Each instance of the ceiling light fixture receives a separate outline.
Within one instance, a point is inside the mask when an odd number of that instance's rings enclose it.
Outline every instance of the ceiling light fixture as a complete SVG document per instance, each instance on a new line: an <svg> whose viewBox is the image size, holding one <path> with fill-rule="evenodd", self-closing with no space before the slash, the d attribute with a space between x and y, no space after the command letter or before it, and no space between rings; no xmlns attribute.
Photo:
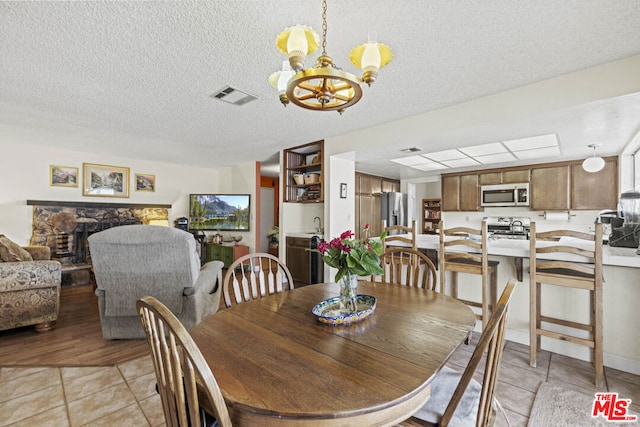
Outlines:
<svg viewBox="0 0 640 427"><path fill-rule="evenodd" d="M591 144L587 146L593 149L593 156L588 158L583 161L582 166L585 171L590 173L594 173L599 171L603 169L605 165L605 161L600 157L596 157L595 151L601 144Z"/></svg>
<svg viewBox="0 0 640 427"><path fill-rule="evenodd" d="M280 100L284 106L291 102L303 108L318 111L338 111L341 115L344 110L358 102L362 96L362 80L370 86L376 80L379 69L389 63L392 57L391 49L386 45L377 43L377 33L369 32L368 42L352 49L350 59L353 64L363 70L362 78L342 70L334 64L332 58L326 53L326 42L327 24L326 15L327 7L326 0L323 0L322 27L323 31L322 42L322 52L313 68L304 68L305 56L318 48L318 34L309 26L297 25L285 29L276 37L276 45L280 51L288 55L289 61L283 63L283 70L269 76L269 83L280 91Z"/></svg>

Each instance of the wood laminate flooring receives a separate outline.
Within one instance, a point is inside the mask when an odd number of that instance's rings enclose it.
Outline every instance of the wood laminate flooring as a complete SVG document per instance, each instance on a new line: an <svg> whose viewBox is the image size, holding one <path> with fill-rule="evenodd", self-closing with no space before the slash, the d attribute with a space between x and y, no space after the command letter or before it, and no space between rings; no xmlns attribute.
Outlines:
<svg viewBox="0 0 640 427"><path fill-rule="evenodd" d="M149 354L146 340L105 340L102 335L96 296L93 292L93 285L61 288L60 310L56 328L49 332L36 333L32 325L0 332L0 366L110 366Z"/></svg>

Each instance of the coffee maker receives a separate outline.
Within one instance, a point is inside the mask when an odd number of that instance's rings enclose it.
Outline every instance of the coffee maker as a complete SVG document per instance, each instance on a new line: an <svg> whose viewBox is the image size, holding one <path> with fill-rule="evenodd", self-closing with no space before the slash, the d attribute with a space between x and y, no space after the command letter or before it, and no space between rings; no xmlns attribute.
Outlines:
<svg viewBox="0 0 640 427"><path fill-rule="evenodd" d="M636 191L628 191L621 194L618 206L618 213L617 217L611 219L611 234L609 238L609 246L616 247L621 247L638 248L640 244L640 192Z"/></svg>

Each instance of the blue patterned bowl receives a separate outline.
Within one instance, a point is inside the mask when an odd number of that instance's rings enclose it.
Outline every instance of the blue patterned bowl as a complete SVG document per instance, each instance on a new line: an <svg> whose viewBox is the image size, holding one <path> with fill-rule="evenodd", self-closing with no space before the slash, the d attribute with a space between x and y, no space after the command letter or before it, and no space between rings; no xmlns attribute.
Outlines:
<svg viewBox="0 0 640 427"><path fill-rule="evenodd" d="M366 295L357 295L356 301L358 309L355 313L348 313L344 310L340 310L340 297L335 297L322 301L313 307L312 312L320 322L335 325L345 325L365 319L373 313L376 307L377 301L374 296Z"/></svg>

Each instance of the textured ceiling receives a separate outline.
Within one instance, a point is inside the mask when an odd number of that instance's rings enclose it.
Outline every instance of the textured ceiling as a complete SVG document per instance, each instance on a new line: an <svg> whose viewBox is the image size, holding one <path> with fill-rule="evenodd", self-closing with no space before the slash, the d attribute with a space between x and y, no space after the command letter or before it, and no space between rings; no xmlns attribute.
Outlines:
<svg viewBox="0 0 640 427"><path fill-rule="evenodd" d="M328 30L327 51L338 65L349 71L356 71L347 58L351 47L366 41L367 31L377 30L379 40L393 48L394 58L373 86L364 88L363 100L340 116L336 113L311 112L291 106L284 109L266 78L280 67L283 57L275 47L275 37L282 29L299 21L321 31L321 0L263 1L229 1L149 2L129 1L107 2L0 2L0 127L64 148L203 166L226 166L253 160L265 161L283 148L343 134L460 103L640 53L640 8L637 0L539 0L535 1L491 0L328 1ZM640 123L638 96L580 107L557 114L541 114L526 122L480 125L485 140L464 140L466 145L485 143L502 136L497 127L508 129L504 134L514 138L561 131L576 134L583 132L585 118L606 115L612 118L608 126L618 135L609 152L619 152ZM396 139L356 156L361 169L407 177L386 160L400 149L420 142ZM209 96L228 84L258 96L258 100L241 107L216 101ZM462 135L451 134L428 146L431 151L458 144ZM578 143L588 153L584 139Z"/></svg>

